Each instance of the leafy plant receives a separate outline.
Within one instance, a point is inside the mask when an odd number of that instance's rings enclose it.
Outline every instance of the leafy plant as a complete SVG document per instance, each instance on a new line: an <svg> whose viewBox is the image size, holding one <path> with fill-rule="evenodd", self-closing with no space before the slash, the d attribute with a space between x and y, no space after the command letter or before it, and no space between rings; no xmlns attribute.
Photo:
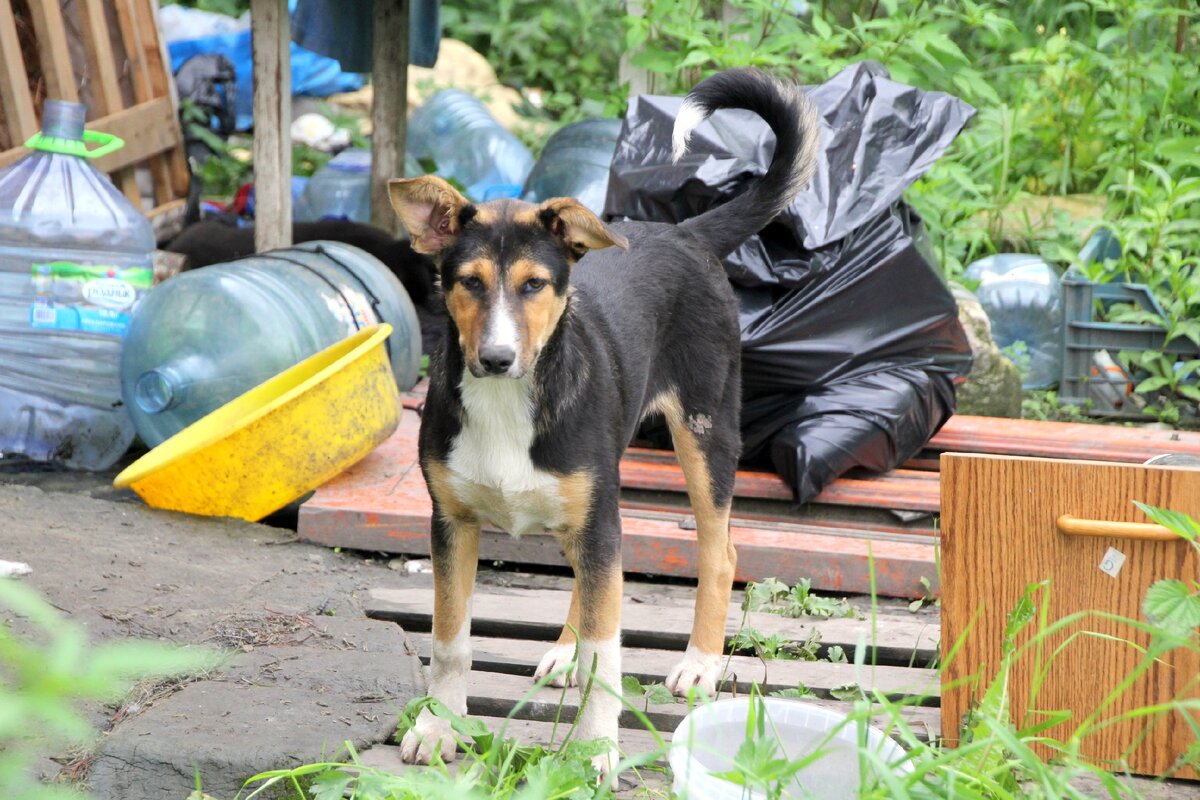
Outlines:
<svg viewBox="0 0 1200 800"><path fill-rule="evenodd" d="M212 652L170 647L136 640L89 646L83 629L70 621L35 592L9 578L0 578L0 607L6 612L0 619L0 796L30 800L55 800L81 797L76 791L37 782L29 772L37 755L68 747L83 748L92 745L98 734L78 707L82 701L117 701L140 679L193 673L215 666L216 658Z"/></svg>
<svg viewBox="0 0 1200 800"><path fill-rule="evenodd" d="M519 89L537 89L543 114L565 123L588 117L619 112L609 102L616 92L618 63L621 53L622 4L617 0L497 0L453 0L442 5L443 25L447 35L461 39L486 56L504 82Z"/></svg>
<svg viewBox="0 0 1200 800"><path fill-rule="evenodd" d="M1182 580L1164 579L1151 584L1142 608L1151 623L1175 635L1194 638L1200 626L1200 582L1192 582L1190 586ZM1200 523L1188 515L1139 503L1135 503L1152 521L1169 529L1188 542L1200 558Z"/></svg>
<svg viewBox="0 0 1200 800"><path fill-rule="evenodd" d="M750 611L764 611L794 618L807 617L830 618L854 618L857 614L845 598L831 598L811 593L811 580L803 577L792 588L774 578L768 578L759 583L751 582L747 584L743 601L743 609Z"/></svg>
<svg viewBox="0 0 1200 800"><path fill-rule="evenodd" d="M622 678L622 691L625 698L630 702L643 702L643 710L648 710L649 704L659 704L674 703L677 699L666 687L664 683L658 682L643 685L635 676L625 674Z"/></svg>

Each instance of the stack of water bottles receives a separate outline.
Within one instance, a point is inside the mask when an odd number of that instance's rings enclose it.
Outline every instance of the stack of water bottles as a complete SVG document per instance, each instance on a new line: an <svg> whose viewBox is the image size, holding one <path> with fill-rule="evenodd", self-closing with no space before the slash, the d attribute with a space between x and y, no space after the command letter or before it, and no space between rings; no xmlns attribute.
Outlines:
<svg viewBox="0 0 1200 800"><path fill-rule="evenodd" d="M436 174L459 182L473 201L518 196L534 162L532 155L520 140L500 124L480 101L470 94L457 90L447 89L435 93L413 112L408 127L407 154L419 161L432 160L436 165Z"/></svg>
<svg viewBox="0 0 1200 800"><path fill-rule="evenodd" d="M530 202L538 202L555 197L574 197L597 215L603 214L610 169L622 126L621 119L591 119L568 125L557 131L548 139L540 157L526 180L522 198Z"/></svg>
<svg viewBox="0 0 1200 800"><path fill-rule="evenodd" d="M46 100L41 133L25 143L35 152L0 172L0 458L21 456L38 461L55 461L74 468L98 470L112 465L129 447L136 431L123 406L118 378L121 344L135 308L153 282L151 255L156 245L150 222L88 160L121 147L118 138L84 130L85 108L81 104Z"/></svg>

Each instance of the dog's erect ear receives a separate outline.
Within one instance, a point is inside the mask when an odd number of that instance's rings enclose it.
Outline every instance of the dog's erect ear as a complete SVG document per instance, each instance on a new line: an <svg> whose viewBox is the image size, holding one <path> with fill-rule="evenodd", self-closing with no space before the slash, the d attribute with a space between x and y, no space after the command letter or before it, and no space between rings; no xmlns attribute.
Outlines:
<svg viewBox="0 0 1200 800"><path fill-rule="evenodd" d="M471 203L446 181L434 175L428 175L410 179L393 179L388 182L389 198L402 223L410 234L413 248L416 252L431 255L439 253L452 243L459 233L461 211Z"/></svg>
<svg viewBox="0 0 1200 800"><path fill-rule="evenodd" d="M628 249L628 240L624 236L608 227L592 212L573 198L555 198L543 202L539 207L538 217L551 233L560 240L575 259L580 258L589 250L616 246L623 250Z"/></svg>

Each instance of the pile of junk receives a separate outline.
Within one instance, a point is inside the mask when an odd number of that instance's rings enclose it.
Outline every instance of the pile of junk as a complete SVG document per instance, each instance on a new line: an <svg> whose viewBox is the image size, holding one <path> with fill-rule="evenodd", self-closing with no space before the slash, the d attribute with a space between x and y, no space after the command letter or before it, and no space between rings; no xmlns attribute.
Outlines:
<svg viewBox="0 0 1200 800"><path fill-rule="evenodd" d="M397 427L400 394L414 387L444 314L432 280L432 265L404 242L366 224L370 149L346 147L297 191L296 246L255 255L247 206L193 224L166 248L187 254L192 268L156 283L150 261L156 244L148 223L90 162L81 106L48 101L34 153L0 173L0 465L23 459L103 472L124 459L136 440L149 449L118 478L158 506L258 518L297 499L365 455ZM738 298L742 333L744 458L778 471L803 504L849 469L890 470L916 454L955 411L956 389L972 369L972 352L955 299L931 254L920 220L901 195L947 148L975 111L955 97L898 84L876 63L851 66L809 92L822 116L822 144L815 178L782 215L723 262ZM538 159L472 95L447 89L429 96L411 116L407 173L434 171L462 185L473 200L575 196L605 218L678 222L731 199L766 170L775 142L766 124L749 112L720 110L696 130L684 159L671 163L669 142L681 97L632 98L626 118L589 120L562 128L549 137ZM232 84L207 95L233 126ZM651 422L641 434L653 440L663 435Z"/></svg>

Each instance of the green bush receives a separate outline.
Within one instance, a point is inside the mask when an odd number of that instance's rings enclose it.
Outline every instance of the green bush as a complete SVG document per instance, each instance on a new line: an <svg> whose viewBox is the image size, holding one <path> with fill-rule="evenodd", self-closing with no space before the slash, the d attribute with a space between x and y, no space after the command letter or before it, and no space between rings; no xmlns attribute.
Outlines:
<svg viewBox="0 0 1200 800"><path fill-rule="evenodd" d="M613 32L619 11L612 0L594 6L589 17L578 0L506 0L493 6L480 0L461 0L446 12L447 34L463 37L491 58L506 83L545 88L555 115L570 120L595 111L604 97L609 109L619 109L624 99L614 66L620 50L628 51L633 66L648 71L654 93L683 93L704 76L732 66L754 65L803 83L818 83L852 62L869 59L884 63L895 79L929 90L950 92L973 104L980 112L947 153L905 196L928 225L944 273L955 279L972 260L1000 251L1034 252L1098 281L1131 280L1151 285L1167 311L1161 318L1116 308L1110 320L1155 324L1200 346L1200 46L1189 8L1173 0L1077 0L1073 2L990 0L861 0L800 4L785 0L643 0L637 13L623 17L624 43ZM1151 402L1148 412L1171 423L1200 399L1200 361L1176 365L1170 356L1125 354L1123 360ZM1099 225L1112 229L1125 249L1120 260L1101 264L1076 264L1084 234ZM1053 196L1084 195L1083 213L1068 214Z"/></svg>

